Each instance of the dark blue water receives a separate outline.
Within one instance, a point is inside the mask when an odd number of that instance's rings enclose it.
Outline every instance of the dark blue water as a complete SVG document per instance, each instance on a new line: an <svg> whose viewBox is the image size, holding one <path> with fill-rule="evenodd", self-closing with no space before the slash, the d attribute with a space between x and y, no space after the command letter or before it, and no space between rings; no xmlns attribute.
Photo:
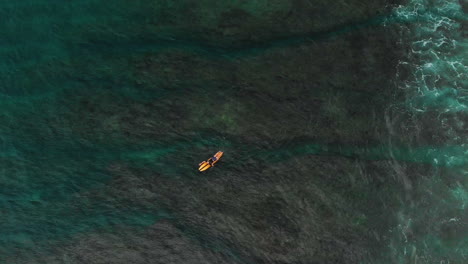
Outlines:
<svg viewBox="0 0 468 264"><path fill-rule="evenodd" d="M467 222L467 124L466 7L459 1L344 2L310 1L177 1L82 1L75 3L50 0L1 1L0 46L0 184L0 263L465 263L468 257ZM218 165L199 174L197 164L219 150L226 152Z"/></svg>

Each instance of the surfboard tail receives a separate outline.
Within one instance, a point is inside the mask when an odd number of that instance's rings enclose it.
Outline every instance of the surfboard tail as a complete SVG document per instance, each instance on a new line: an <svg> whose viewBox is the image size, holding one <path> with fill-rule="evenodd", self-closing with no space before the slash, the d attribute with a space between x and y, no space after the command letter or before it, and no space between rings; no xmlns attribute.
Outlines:
<svg viewBox="0 0 468 264"><path fill-rule="evenodd" d="M204 161L204 165L203 163L199 168L199 171L204 171L210 168L211 166L209 163L205 162Z"/></svg>

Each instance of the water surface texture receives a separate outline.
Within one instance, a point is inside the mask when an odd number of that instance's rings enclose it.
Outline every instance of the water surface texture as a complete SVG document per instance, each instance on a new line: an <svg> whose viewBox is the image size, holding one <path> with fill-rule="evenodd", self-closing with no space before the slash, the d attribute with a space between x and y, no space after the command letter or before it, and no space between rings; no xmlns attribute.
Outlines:
<svg viewBox="0 0 468 264"><path fill-rule="evenodd" d="M468 103L466 2L455 0L385 0L372 1L272 0L228 1L206 0L63 1L53 0L0 1L0 185L0 263L188 263L193 264L282 263L468 263L468 199L467 180L468 164L467 125ZM200 174L197 164L220 149L226 153L216 167Z"/></svg>

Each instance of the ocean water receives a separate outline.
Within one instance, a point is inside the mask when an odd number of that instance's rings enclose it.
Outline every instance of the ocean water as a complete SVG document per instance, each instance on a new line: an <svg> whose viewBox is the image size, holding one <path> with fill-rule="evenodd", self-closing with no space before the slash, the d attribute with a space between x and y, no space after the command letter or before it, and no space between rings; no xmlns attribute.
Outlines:
<svg viewBox="0 0 468 264"><path fill-rule="evenodd" d="M455 0L361 1L243 1L187 0L85 1L27 0L19 1L0 1L0 127L0 263L468 263L467 121L467 3ZM218 164L202 174L196 165L220 150L226 152Z"/></svg>

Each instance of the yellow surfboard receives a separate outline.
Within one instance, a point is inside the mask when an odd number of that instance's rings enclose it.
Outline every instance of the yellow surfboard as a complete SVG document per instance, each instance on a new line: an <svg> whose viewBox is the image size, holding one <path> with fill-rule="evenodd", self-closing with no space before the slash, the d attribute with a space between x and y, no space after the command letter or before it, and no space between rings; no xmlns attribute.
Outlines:
<svg viewBox="0 0 468 264"><path fill-rule="evenodd" d="M219 161L219 160L223 154L223 152L222 151L218 151L214 156L210 158L206 161L199 163L199 171L204 171L212 167L215 163ZM210 166L210 160L212 161Z"/></svg>

